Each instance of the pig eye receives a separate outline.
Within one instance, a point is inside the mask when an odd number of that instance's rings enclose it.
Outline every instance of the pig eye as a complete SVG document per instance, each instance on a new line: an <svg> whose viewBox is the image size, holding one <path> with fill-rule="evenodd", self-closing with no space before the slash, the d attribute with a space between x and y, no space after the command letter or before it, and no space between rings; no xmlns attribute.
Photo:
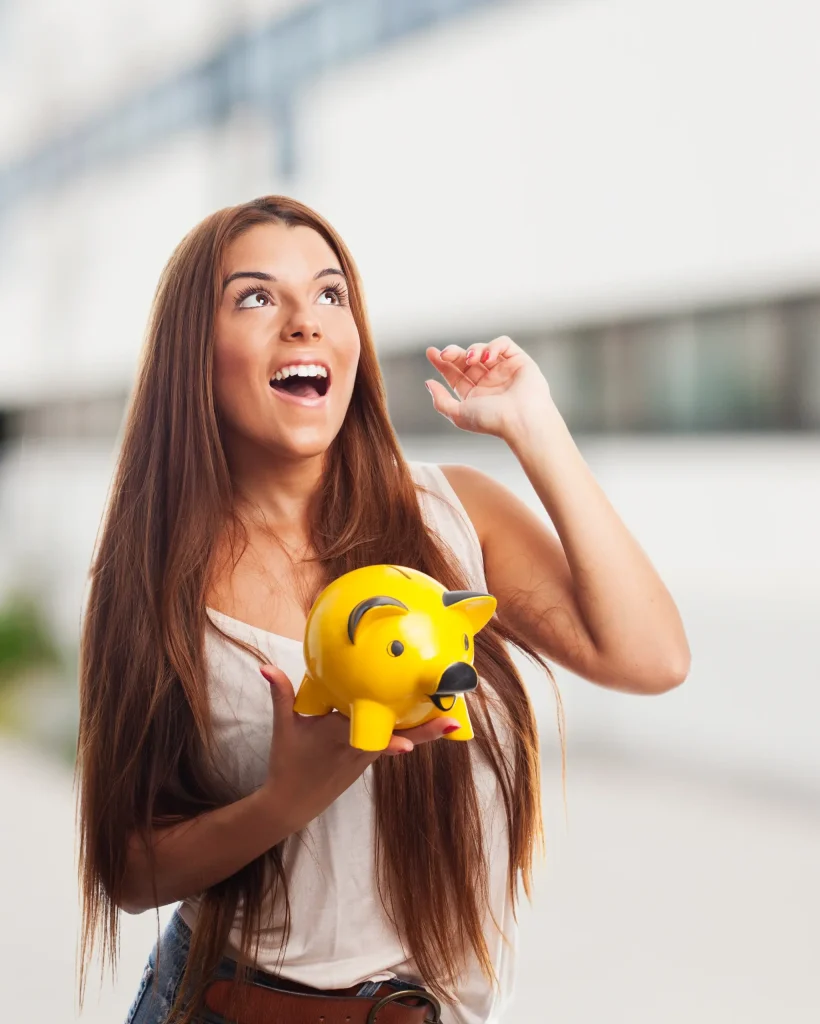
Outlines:
<svg viewBox="0 0 820 1024"><path fill-rule="evenodd" d="M402 654L404 650L404 646L402 642L398 640L394 640L389 644L388 651L391 656L396 657Z"/></svg>
<svg viewBox="0 0 820 1024"><path fill-rule="evenodd" d="M464 634L463 640L464 644L464 648L465 650L469 650L469 639L467 635L468 634Z"/></svg>

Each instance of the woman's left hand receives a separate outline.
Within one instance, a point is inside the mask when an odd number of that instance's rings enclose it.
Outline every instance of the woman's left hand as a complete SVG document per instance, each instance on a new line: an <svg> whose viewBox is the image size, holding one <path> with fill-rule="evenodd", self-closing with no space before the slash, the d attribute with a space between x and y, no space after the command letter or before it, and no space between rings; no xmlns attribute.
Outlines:
<svg viewBox="0 0 820 1024"><path fill-rule="evenodd" d="M541 417L552 400L548 383L535 361L507 336L501 336L486 344L475 344L466 349L451 344L442 350L430 346L426 351L428 359L455 392L457 399L438 381L430 380L425 382L432 395L435 408L459 428L474 432L494 435L507 440L523 427Z"/></svg>

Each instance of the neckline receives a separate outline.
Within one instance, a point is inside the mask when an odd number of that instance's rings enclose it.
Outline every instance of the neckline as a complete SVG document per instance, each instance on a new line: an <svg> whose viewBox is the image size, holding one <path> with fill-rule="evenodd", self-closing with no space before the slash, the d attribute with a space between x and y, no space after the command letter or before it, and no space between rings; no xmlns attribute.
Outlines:
<svg viewBox="0 0 820 1024"><path fill-rule="evenodd" d="M206 612L211 615L215 615L227 621L240 626L247 630L262 634L292 644L303 646L304 640L294 638L273 632L230 616L216 609L206 606Z"/></svg>
<svg viewBox="0 0 820 1024"><path fill-rule="evenodd" d="M245 630L256 632L283 642L302 647L304 643L303 639L297 639L276 633L235 618L206 605L206 612L241 627ZM407 460L408 466L416 484L421 482L418 478L417 470L421 469L423 471L431 467L436 478L444 483L445 488L455 499L458 507L460 500L438 464L419 460ZM471 521L465 512L464 516L480 550L480 544ZM426 518L428 514L426 503L422 503L422 513Z"/></svg>

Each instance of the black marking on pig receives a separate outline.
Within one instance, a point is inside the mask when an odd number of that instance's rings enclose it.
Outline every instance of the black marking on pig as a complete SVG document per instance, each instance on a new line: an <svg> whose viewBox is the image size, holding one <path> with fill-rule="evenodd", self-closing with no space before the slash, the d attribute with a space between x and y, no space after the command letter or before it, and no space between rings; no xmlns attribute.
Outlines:
<svg viewBox="0 0 820 1024"><path fill-rule="evenodd" d="M437 695L452 695L477 689L478 680L477 673L473 666L465 662L455 662L446 668L440 678L436 691Z"/></svg>
<svg viewBox="0 0 820 1024"><path fill-rule="evenodd" d="M364 614L368 611L378 606L390 605L398 607L408 612L409 610L406 605L394 598L384 595L380 595L366 599L355 606L351 612L348 619L348 635L351 643L355 643L355 632Z"/></svg>
<svg viewBox="0 0 820 1024"><path fill-rule="evenodd" d="M453 605L461 602L470 598L479 597L487 597L492 596L486 593L462 590L460 591L445 591L442 595L442 600L445 607L449 607Z"/></svg>

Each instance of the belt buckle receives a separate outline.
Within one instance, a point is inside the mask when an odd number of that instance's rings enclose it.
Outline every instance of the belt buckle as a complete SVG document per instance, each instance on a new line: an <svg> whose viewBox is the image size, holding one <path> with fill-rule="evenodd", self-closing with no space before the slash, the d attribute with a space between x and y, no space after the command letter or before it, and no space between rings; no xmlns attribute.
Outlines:
<svg viewBox="0 0 820 1024"><path fill-rule="evenodd" d="M439 1001L432 994L416 989L402 989L389 994L381 999L378 1003L374 1005L368 1014L365 1024L377 1024L377 1014L388 1004L402 998L413 998L420 999L428 1003L434 1014L433 1018L425 1017L426 1024L441 1024L441 1007Z"/></svg>

